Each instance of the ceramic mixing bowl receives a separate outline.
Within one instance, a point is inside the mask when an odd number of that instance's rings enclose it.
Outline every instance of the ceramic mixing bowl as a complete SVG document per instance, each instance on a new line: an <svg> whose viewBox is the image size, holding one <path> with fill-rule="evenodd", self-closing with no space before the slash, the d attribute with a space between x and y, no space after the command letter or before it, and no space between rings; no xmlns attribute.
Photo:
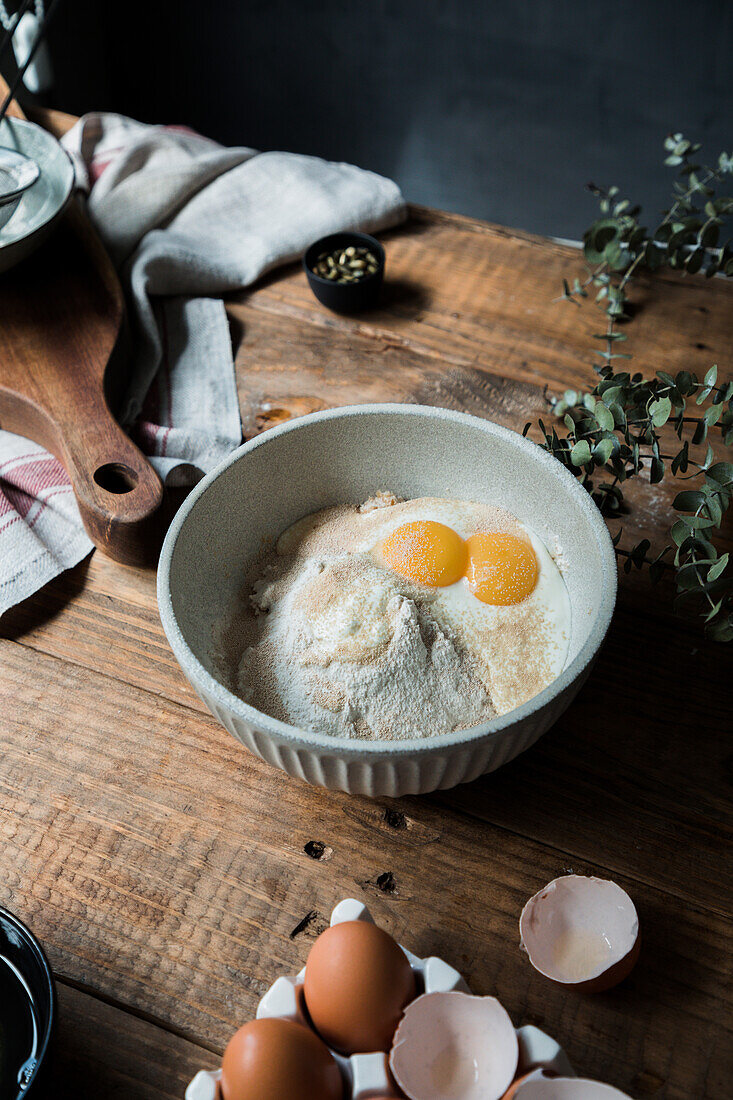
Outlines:
<svg viewBox="0 0 733 1100"><path fill-rule="evenodd" d="M618 581L613 548L605 524L588 494L559 462L526 438L488 421L448 410L412 405L366 405L333 409L289 421L247 442L200 482L179 511L165 539L158 570L158 600L164 630L187 678L218 720L251 751L290 774L319 785L372 796L396 796L451 787L497 768L531 746L563 713L587 677L611 620ZM405 498L428 496L481 501L504 508L532 527L553 551L559 549L571 604L572 622L569 656L563 673L536 697L507 714L470 729L417 739L394 741L350 740L298 729L255 710L227 689L217 675L215 638L221 622L230 616L247 564L298 518L337 503L361 503L381 488Z"/></svg>

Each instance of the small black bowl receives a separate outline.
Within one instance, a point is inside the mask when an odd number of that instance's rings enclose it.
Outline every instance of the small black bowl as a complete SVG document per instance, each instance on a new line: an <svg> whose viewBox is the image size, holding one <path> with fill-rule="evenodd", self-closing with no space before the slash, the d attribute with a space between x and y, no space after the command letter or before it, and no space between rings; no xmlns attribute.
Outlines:
<svg viewBox="0 0 733 1100"><path fill-rule="evenodd" d="M378 299L383 280L385 265L385 252L383 247L374 237L364 234L346 231L324 237L314 242L307 250L303 258L303 264L311 289L318 300L329 309L339 313L354 313L373 307ZM324 252L332 252L339 248L343 249L351 245L367 247L374 253L378 263L377 271L356 282L348 283L338 283L319 276L313 270L319 256Z"/></svg>
<svg viewBox="0 0 733 1100"><path fill-rule="evenodd" d="M56 1012L56 994L51 970L40 944L17 917L0 906L0 1047L4 1048L0 1062L0 1094L4 1100L23 1100L37 1096L47 1080L48 1056ZM25 1066L21 1082L17 1076Z"/></svg>

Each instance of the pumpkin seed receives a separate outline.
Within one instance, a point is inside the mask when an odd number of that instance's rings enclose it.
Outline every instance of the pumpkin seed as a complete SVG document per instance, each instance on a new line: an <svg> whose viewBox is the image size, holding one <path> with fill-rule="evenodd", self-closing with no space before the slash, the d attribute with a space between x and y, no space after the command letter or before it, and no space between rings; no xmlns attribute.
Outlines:
<svg viewBox="0 0 733 1100"><path fill-rule="evenodd" d="M376 256L368 247L362 246L350 245L330 253L324 252L319 255L313 267L314 273L323 278L341 284L357 283L377 272L379 266Z"/></svg>

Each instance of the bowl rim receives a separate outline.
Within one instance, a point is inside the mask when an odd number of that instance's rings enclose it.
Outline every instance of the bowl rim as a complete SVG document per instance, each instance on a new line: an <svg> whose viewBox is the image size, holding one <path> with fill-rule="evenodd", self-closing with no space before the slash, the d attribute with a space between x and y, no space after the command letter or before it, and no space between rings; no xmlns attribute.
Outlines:
<svg viewBox="0 0 733 1100"><path fill-rule="evenodd" d="M37 1060L32 1075L23 1089L18 1092L18 1098L27 1094L39 1075L48 1053L57 1016L57 995L52 971L45 953L38 939L16 914L0 904L0 917L15 928L25 946L35 958L44 977L49 996L49 1007L48 1018L38 1046Z"/></svg>
<svg viewBox="0 0 733 1100"><path fill-rule="evenodd" d="M185 674L191 676L216 703L256 729L275 736L282 742L354 758L402 757L459 747L495 737L541 710L569 688L590 664L603 642L613 614L618 584L615 553L610 535L601 514L588 493L559 461L532 441L495 422L463 412L425 405L394 403L370 403L335 407L292 419L255 436L231 453L196 485L177 512L164 540L157 571L157 593L159 612L164 630L173 651ZM596 537L601 558L602 595L588 637L573 661L545 688L531 699L503 715L471 727L423 737L394 740L362 740L306 730L271 717L251 706L228 689L207 670L186 642L174 612L170 587L170 568L180 532L196 504L209 487L232 466L260 447L281 436L318 422L384 414L448 420L477 427L491 435L499 436L546 466L582 508Z"/></svg>
<svg viewBox="0 0 733 1100"><path fill-rule="evenodd" d="M3 124L9 126L11 134L16 127L19 133L29 130L42 134L42 140L48 142L46 148L60 151L62 155L56 164L63 167L62 194L59 199L47 212L45 216L26 233L17 232L13 235L6 229L0 239L0 250L10 250L36 238L62 214L70 200L75 188L75 168L71 155L49 131L27 119L20 119L13 116L6 116L0 123L0 138ZM35 183L45 171L49 171L48 165L39 165L40 171ZM19 197L21 198L30 187L24 190ZM17 152L21 150L10 150Z"/></svg>
<svg viewBox="0 0 733 1100"><path fill-rule="evenodd" d="M302 264L307 276L321 285L329 287L337 286L350 291L351 287L359 287L369 283L383 275L386 261L386 254L383 246L378 239L368 234L354 230L343 230L328 234L312 242L305 251L302 258ZM368 242L377 253L378 259L377 270L355 283L339 284L322 277L313 269L308 257L318 249L322 249L324 245L328 248L327 242L343 236L353 241Z"/></svg>

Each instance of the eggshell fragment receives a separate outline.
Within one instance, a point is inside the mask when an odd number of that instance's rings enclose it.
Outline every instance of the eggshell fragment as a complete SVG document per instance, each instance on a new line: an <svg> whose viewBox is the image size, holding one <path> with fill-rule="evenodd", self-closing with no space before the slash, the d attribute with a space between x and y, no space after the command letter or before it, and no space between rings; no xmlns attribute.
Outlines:
<svg viewBox="0 0 733 1100"><path fill-rule="evenodd" d="M518 1060L518 1040L509 1016L496 998L474 996L461 992L425 993L407 1006L395 1036L390 1059L390 1068L398 1085L410 1100L500 1100L516 1074Z"/></svg>
<svg viewBox="0 0 733 1100"><path fill-rule="evenodd" d="M372 923L359 919L335 924L319 936L310 951L306 965L304 987L305 1003L315 1029L327 1044L341 1053L352 1054L390 1050L394 1033L405 1005L416 995L415 977L406 955L390 935Z"/></svg>
<svg viewBox="0 0 733 1100"><path fill-rule="evenodd" d="M585 992L600 992L608 989L625 979L637 961L640 947L639 919L634 904L626 892L614 882L593 877L570 875L555 879L529 900L522 911L519 924L522 944L536 970L557 983Z"/></svg>
<svg viewBox="0 0 733 1100"><path fill-rule="evenodd" d="M515 1091L511 1091L503 1100L577 1100L631 1100L628 1096L610 1085L588 1079L551 1077L544 1074L540 1071L516 1083L517 1087Z"/></svg>

